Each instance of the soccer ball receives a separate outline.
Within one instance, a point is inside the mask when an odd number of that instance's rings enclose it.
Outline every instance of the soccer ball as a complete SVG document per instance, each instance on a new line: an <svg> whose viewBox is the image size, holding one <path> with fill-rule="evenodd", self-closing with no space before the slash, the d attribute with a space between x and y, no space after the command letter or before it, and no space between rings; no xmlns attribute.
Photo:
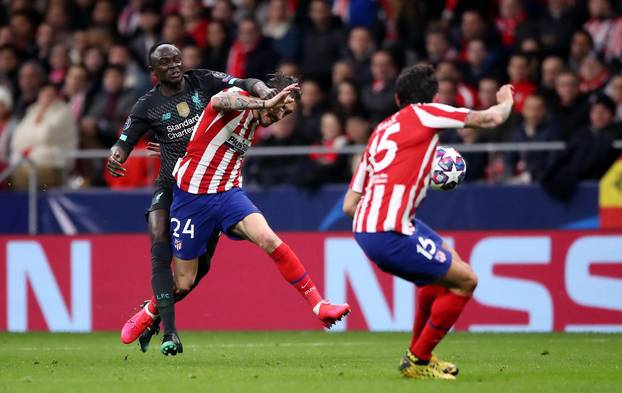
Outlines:
<svg viewBox="0 0 622 393"><path fill-rule="evenodd" d="M463 181L466 173L466 163L465 161L458 151L453 148L444 146L437 146L436 153L432 165L430 185L431 189L446 191L454 189L457 185Z"/></svg>

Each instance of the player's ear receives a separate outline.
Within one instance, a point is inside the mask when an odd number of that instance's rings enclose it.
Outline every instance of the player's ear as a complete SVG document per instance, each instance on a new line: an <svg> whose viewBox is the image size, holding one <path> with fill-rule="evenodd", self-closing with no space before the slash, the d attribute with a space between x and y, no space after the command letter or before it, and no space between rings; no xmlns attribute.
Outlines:
<svg viewBox="0 0 622 393"><path fill-rule="evenodd" d="M401 105L400 100L397 94L394 94L394 99L396 104L398 108L401 108Z"/></svg>

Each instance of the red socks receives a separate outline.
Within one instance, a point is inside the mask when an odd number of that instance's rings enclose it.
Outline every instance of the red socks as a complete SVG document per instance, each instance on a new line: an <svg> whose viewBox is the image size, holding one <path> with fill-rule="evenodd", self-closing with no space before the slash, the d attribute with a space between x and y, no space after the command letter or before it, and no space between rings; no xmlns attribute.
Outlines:
<svg viewBox="0 0 622 393"><path fill-rule="evenodd" d="M432 351L442 339L454 324L460 315L468 301L470 300L470 296L468 297L457 295L447 290L446 293L438 295L432 305L430 317L415 343L411 345L410 350L419 360L428 361L431 357Z"/></svg>
<svg viewBox="0 0 622 393"><path fill-rule="evenodd" d="M297 289L299 293L303 296L312 307L323 301L323 299L299 259L286 243L282 243L269 255L274 261L277 268L285 279L293 286Z"/></svg>
<svg viewBox="0 0 622 393"><path fill-rule="evenodd" d="M416 291L416 311L413 329L413 333L410 347L414 346L422 331L426 325L430 316L432 305L434 301L438 296L447 292L446 288L439 285L425 285L427 286L418 287Z"/></svg>

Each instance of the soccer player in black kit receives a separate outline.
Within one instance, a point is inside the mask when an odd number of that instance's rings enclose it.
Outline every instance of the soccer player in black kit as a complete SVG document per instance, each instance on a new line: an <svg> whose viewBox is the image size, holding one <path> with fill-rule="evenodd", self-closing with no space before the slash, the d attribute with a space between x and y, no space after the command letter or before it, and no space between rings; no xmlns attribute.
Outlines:
<svg viewBox="0 0 622 393"><path fill-rule="evenodd" d="M130 343L140 337L141 350L146 351L152 335L158 331L161 318L164 328L161 350L164 355L175 355L184 351L175 328L174 303L182 299L190 291L182 291L174 288L171 263L169 211L172 200L172 187L174 183L172 172L177 160L185 154L186 146L203 110L213 95L228 87L235 86L245 90L262 99L268 99L275 95L276 91L267 87L262 81L255 79L238 79L223 73L206 70L191 70L183 72L180 50L170 43L158 43L150 49L148 56L149 69L155 74L158 84L142 97L138 101L131 110L118 141L112 148L108 163L108 170L114 177L123 176L125 172L123 165L135 145L148 131L152 131L159 146L161 165L151 205L147 212L148 225L151 245L153 298L145 303L140 311L125 324L121 336L122 343ZM202 257L193 288L208 271L218 238L218 232L210 238L207 253Z"/></svg>

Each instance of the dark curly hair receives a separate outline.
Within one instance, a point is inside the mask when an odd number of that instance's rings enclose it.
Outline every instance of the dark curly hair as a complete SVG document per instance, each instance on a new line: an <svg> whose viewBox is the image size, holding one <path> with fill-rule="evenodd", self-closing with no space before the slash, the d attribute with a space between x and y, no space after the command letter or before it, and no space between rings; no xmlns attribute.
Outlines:
<svg viewBox="0 0 622 393"><path fill-rule="evenodd" d="M396 93L402 107L406 106L410 104L431 102L438 89L438 84L433 67L429 65L420 64L408 67L401 72L396 82Z"/></svg>
<svg viewBox="0 0 622 393"><path fill-rule="evenodd" d="M297 78L290 76L284 74L280 72L276 72L276 73L268 75L269 79L266 81L266 85L271 88L275 89L279 92L288 86L295 83L299 82ZM291 94L294 99L299 100L300 98L300 92L295 92Z"/></svg>

